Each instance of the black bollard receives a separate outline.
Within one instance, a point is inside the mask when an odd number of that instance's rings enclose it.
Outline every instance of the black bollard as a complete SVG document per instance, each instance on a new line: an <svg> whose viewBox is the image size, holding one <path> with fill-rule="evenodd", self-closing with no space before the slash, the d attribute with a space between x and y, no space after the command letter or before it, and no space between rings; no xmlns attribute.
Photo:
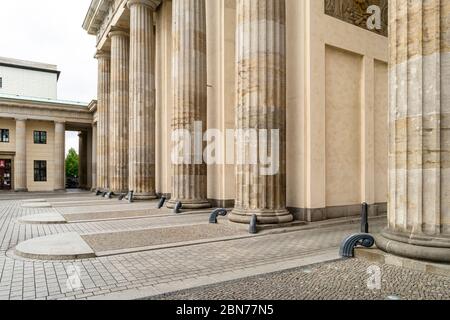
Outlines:
<svg viewBox="0 0 450 320"><path fill-rule="evenodd" d="M134 202L134 191L129 191L128 195L127 199L128 197L128 202L130 203Z"/></svg>
<svg viewBox="0 0 450 320"><path fill-rule="evenodd" d="M181 213L182 204L181 202L177 202L173 210L173 212L177 214Z"/></svg>
<svg viewBox="0 0 450 320"><path fill-rule="evenodd" d="M167 199L165 196L162 196L160 199L159 204L158 202L158 207L156 208L161 209L163 207Z"/></svg>
<svg viewBox="0 0 450 320"><path fill-rule="evenodd" d="M227 209L221 208L213 211L210 216L209 221L210 224L216 224L218 223L217 218L219 215L222 216L226 216L228 213Z"/></svg>
<svg viewBox="0 0 450 320"><path fill-rule="evenodd" d="M253 215L250 222L249 231L250 234L256 234L257 232L257 215Z"/></svg>
<svg viewBox="0 0 450 320"><path fill-rule="evenodd" d="M361 232L364 233L369 233L369 225L368 216L369 206L367 203L363 203L361 209Z"/></svg>

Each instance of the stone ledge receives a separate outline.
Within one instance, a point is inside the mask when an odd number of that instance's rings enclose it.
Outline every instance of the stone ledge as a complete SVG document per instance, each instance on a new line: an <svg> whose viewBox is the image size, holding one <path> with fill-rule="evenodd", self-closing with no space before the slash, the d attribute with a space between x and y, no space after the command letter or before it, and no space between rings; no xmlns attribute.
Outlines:
<svg viewBox="0 0 450 320"><path fill-rule="evenodd" d="M62 224L67 223L66 219L60 214L55 212L49 212L51 213L38 214L29 216L25 216L19 219L18 218L18 222L28 224Z"/></svg>
<svg viewBox="0 0 450 320"><path fill-rule="evenodd" d="M73 232L71 233L57 234L55 235L36 238L19 243L15 248L14 253L18 256L28 259L45 260L71 260L92 258L95 257L95 253L78 233Z"/></svg>
<svg viewBox="0 0 450 320"><path fill-rule="evenodd" d="M436 263L418 260L415 260L398 256L387 253L377 248L372 248L368 249L364 248L355 248L355 258L359 258L368 261L381 264L385 264L395 266L402 267L426 273L431 274L450 277L450 264L442 263Z"/></svg>
<svg viewBox="0 0 450 320"><path fill-rule="evenodd" d="M24 203L20 206L23 208L50 208L53 206L50 203L46 202L27 202L29 203Z"/></svg>

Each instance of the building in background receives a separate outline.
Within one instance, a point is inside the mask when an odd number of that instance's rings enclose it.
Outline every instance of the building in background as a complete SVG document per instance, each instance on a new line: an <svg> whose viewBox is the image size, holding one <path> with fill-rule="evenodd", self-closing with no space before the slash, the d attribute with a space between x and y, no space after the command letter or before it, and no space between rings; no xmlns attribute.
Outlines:
<svg viewBox="0 0 450 320"><path fill-rule="evenodd" d="M95 167L93 172L91 163L93 143L92 138L93 116L94 103L90 105L76 102L69 102L57 100L57 82L60 74L56 66L34 62L5 58L0 58L0 190L29 191L52 191L65 189L65 130L80 131L80 155L83 160L80 165L82 169L80 179L81 187L88 188L92 185L92 179L95 179Z"/></svg>
<svg viewBox="0 0 450 320"><path fill-rule="evenodd" d="M57 69L58 66L46 64L7 58L0 57L0 94L5 95L9 95L49 99L57 100L57 84L60 73Z"/></svg>

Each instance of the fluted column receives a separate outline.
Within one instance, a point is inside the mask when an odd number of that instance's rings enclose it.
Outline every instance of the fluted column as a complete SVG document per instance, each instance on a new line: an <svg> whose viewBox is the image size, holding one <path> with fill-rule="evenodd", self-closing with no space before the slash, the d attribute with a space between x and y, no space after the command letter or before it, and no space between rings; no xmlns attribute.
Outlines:
<svg viewBox="0 0 450 320"><path fill-rule="evenodd" d="M55 122L55 128L54 151L54 187L55 191L65 190L65 130L65 122Z"/></svg>
<svg viewBox="0 0 450 320"><path fill-rule="evenodd" d="M86 189L87 185L87 133L82 131L78 134L79 140L79 188L84 189Z"/></svg>
<svg viewBox="0 0 450 320"><path fill-rule="evenodd" d="M92 148L91 152L92 162L92 184L91 189L94 190L98 189L97 178L97 127L97 123L95 123L92 128Z"/></svg>
<svg viewBox="0 0 450 320"><path fill-rule="evenodd" d="M388 252L412 258L446 262L450 262L450 93L450 6L448 1L390 0L390 70L390 97L389 114L390 132L389 155L389 188L388 227L377 240L377 246Z"/></svg>
<svg viewBox="0 0 450 320"><path fill-rule="evenodd" d="M97 144L98 148L94 150L97 157L97 188L103 191L109 189L108 176L109 167L108 165L110 154L108 151L110 134L109 130L110 90L111 68L111 58L109 52L98 51L96 55L98 62L98 77L97 110L98 117L97 128Z"/></svg>
<svg viewBox="0 0 450 320"><path fill-rule="evenodd" d="M255 213L260 224L275 224L293 221L293 217L286 209L286 162L285 155L286 127L286 95L285 0L237 0L237 94L236 127L238 131L236 150L238 159L236 175L237 182L235 208L230 216L230 221L247 224ZM260 155L269 155L273 145L277 151L272 153L272 168L267 168ZM264 137L268 140L265 144Z"/></svg>
<svg viewBox="0 0 450 320"><path fill-rule="evenodd" d="M14 160L14 177L15 185L14 187L17 192L23 191L27 191L27 177L26 162L27 158L26 147L26 119L16 119L16 152Z"/></svg>
<svg viewBox="0 0 450 320"><path fill-rule="evenodd" d="M195 148L195 125L201 124L204 131L206 127L206 118L207 76L206 69L207 65L206 56L206 29L205 0L174 0L172 13L173 27L172 33L173 39L173 66L174 110L172 122L172 132L183 130L191 134L191 149L187 156L182 163L178 162L172 164L172 192L168 207L173 207L177 201L181 201L184 208L202 208L211 206L207 200L207 191L206 166L202 159L202 146Z"/></svg>
<svg viewBox="0 0 450 320"><path fill-rule="evenodd" d="M109 186L110 190L116 193L128 192L128 145L129 102L129 36L127 32L121 30L111 31L109 35L111 39L111 86L109 127Z"/></svg>
<svg viewBox="0 0 450 320"><path fill-rule="evenodd" d="M154 53L155 39L153 27L153 14L159 1L149 0L131 0L127 3L130 10L130 82L129 127L129 189L134 191L135 199L151 199L156 197L155 190L155 86Z"/></svg>

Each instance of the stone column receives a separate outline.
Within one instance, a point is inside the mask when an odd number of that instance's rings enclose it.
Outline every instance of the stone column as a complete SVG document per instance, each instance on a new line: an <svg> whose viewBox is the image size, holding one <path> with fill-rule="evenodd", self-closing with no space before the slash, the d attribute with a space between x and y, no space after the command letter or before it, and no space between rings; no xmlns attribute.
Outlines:
<svg viewBox="0 0 450 320"><path fill-rule="evenodd" d="M129 34L121 29L110 32L111 44L111 88L110 105L109 128L109 187L112 192L117 193L124 193L128 191L128 158L129 152L128 148L129 96Z"/></svg>
<svg viewBox="0 0 450 320"><path fill-rule="evenodd" d="M171 179L172 175L171 156L171 130L173 107L173 97L172 66L173 62L172 55L172 0L164 0L157 11L156 18L156 48L155 61L159 61L155 66L156 109L155 116L156 119L155 124L157 141L155 151L155 161L156 179L155 184L156 192L169 198L171 193Z"/></svg>
<svg viewBox="0 0 450 320"><path fill-rule="evenodd" d="M83 131L78 134L79 140L79 188L84 189L86 189L87 185L87 134Z"/></svg>
<svg viewBox="0 0 450 320"><path fill-rule="evenodd" d="M92 128L92 149L91 153L92 161L92 186L91 190L93 191L97 189L98 189L97 178L97 134L98 136L97 129L97 123L95 123Z"/></svg>
<svg viewBox="0 0 450 320"><path fill-rule="evenodd" d="M443 262L450 262L450 91L450 7L446 1L390 0L390 70L390 99L389 114L390 132L389 155L389 188L388 227L377 240L377 246L387 252L412 258Z"/></svg>
<svg viewBox="0 0 450 320"><path fill-rule="evenodd" d="M27 158L26 147L26 119L16 119L16 154L14 160L14 171L15 191L19 192L23 191L27 191L27 177L26 162Z"/></svg>
<svg viewBox="0 0 450 320"><path fill-rule="evenodd" d="M65 182L65 122L55 122L55 128L54 151L54 187L55 191L60 191L66 189Z"/></svg>
<svg viewBox="0 0 450 320"><path fill-rule="evenodd" d="M86 133L86 189L91 191L92 187L92 137L93 139L92 133L92 129L88 129Z"/></svg>
<svg viewBox="0 0 450 320"><path fill-rule="evenodd" d="M98 115L97 132L97 148L95 153L97 156L97 188L104 191L109 189L108 178L108 162L111 154L108 151L110 131L109 130L110 90L111 68L111 64L110 53L98 51L96 55L98 62L98 77L97 110Z"/></svg>
<svg viewBox="0 0 450 320"><path fill-rule="evenodd" d="M202 160L202 154L203 150L202 143L195 149L195 131L196 123L201 125L204 131L206 127L206 106L207 89L206 56L206 27L205 0L174 0L172 16L173 24L172 34L173 40L173 68L174 110L172 122L172 132L184 130L190 133L191 138L191 149L186 151L187 155L184 160L172 164L172 186L171 199L168 204L169 208L173 207L178 201L182 202L184 208L201 208L210 207L207 197L206 165ZM200 131L201 136L204 133Z"/></svg>
<svg viewBox="0 0 450 320"><path fill-rule="evenodd" d="M284 223L292 221L293 217L286 209L286 159L285 155L286 133L286 64L285 31L286 23L285 0L237 0L237 93L236 126L238 133L236 148L237 160L237 182L235 207L230 217L231 221L241 223L249 223L252 215L257 214L258 224L273 224ZM260 156L272 157L270 162L274 165L269 169ZM270 154L272 146L277 149Z"/></svg>
<svg viewBox="0 0 450 320"><path fill-rule="evenodd" d="M127 3L130 10L130 75L129 128L129 190L133 190L136 199L149 199L156 198L155 187L155 82L154 53L155 39L153 25L153 14L159 1L149 0L131 0Z"/></svg>

